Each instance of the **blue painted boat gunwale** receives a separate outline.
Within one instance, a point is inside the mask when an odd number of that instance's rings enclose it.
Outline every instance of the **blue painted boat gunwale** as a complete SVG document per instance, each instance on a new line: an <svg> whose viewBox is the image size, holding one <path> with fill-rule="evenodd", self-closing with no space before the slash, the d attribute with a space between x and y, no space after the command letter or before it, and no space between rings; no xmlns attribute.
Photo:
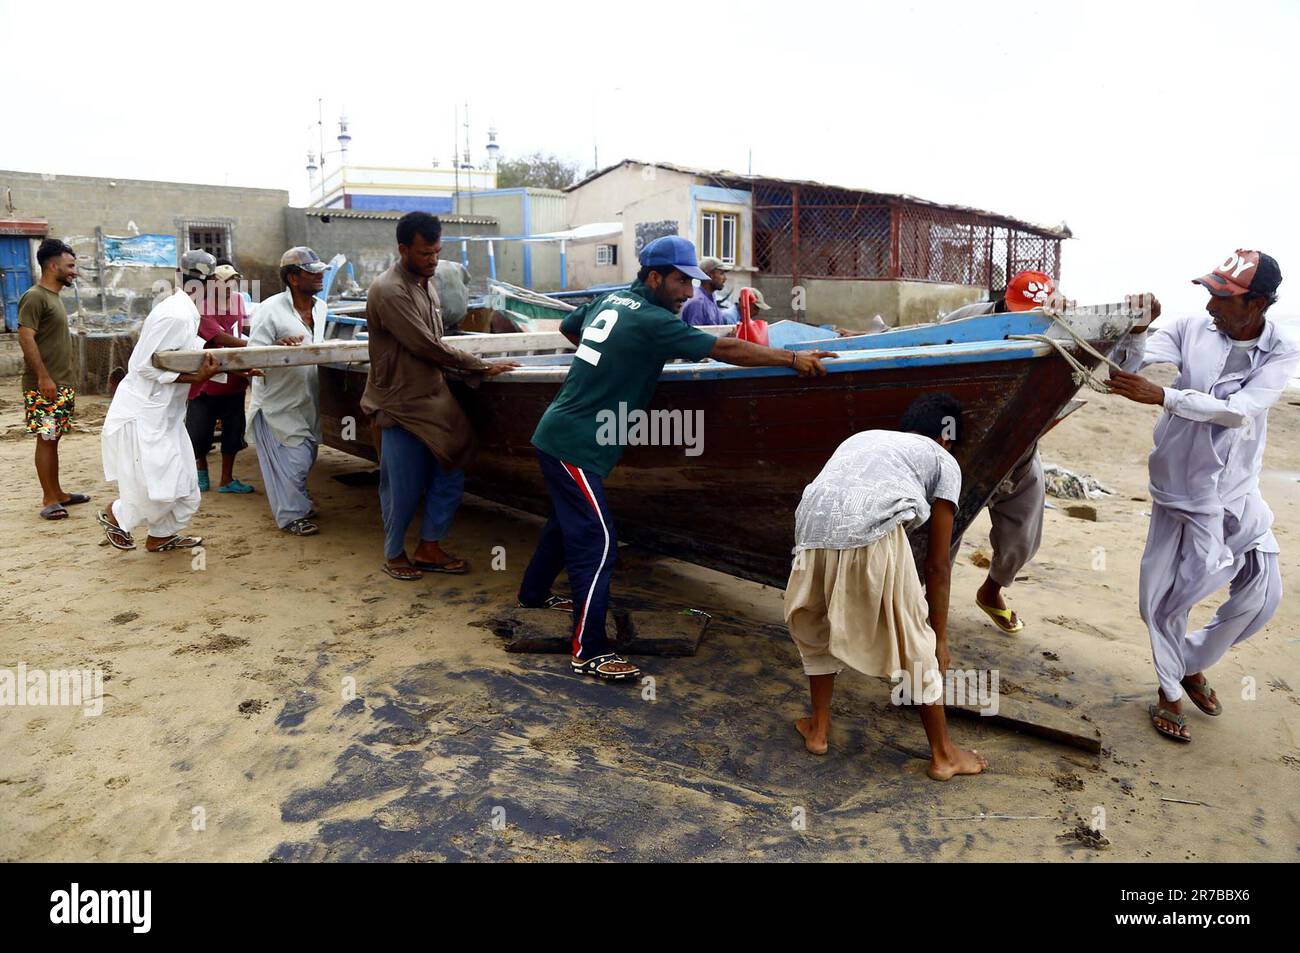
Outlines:
<svg viewBox="0 0 1300 953"><path fill-rule="evenodd" d="M978 341L961 344L936 346L922 350L914 347L875 349L870 353L851 353L823 359L828 375L901 368L983 363L998 361L1035 359L1053 353L1049 345L1033 342ZM736 380L795 375L794 370L784 367L742 367L709 360L667 364L659 378L660 383L681 380ZM563 380L564 374L556 372L573 361L572 353L555 355L536 355L545 359L493 379L499 383ZM523 361L519 358L504 356L496 359Z"/></svg>
<svg viewBox="0 0 1300 953"><path fill-rule="evenodd" d="M841 351L925 345L935 346L983 341L1002 341L1009 335L1044 334L1051 328L1052 320L1039 311L975 316L946 323L936 323L903 327L872 334L841 338L835 337L792 343L787 348L793 350L824 349Z"/></svg>

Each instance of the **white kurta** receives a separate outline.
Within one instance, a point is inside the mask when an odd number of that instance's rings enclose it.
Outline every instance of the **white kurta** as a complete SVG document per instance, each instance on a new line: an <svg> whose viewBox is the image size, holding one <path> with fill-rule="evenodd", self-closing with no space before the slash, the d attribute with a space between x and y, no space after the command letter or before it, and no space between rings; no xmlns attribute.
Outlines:
<svg viewBox="0 0 1300 953"><path fill-rule="evenodd" d="M1282 597L1271 511L1259 491L1269 408L1276 402L1300 366L1300 347L1270 320L1239 369L1232 369L1232 340L1215 328L1209 316L1194 315L1122 341L1114 358L1131 373L1149 364L1172 363L1180 370L1173 386L1165 389L1164 410L1154 430L1155 447L1149 458L1152 518L1141 567L1139 595L1141 613L1151 637L1156 670L1166 697L1173 701L1182 697L1181 679L1214 665L1232 645L1254 634L1270 620ZM1187 634L1187 618L1192 606L1228 584L1230 596L1204 628Z"/></svg>
<svg viewBox="0 0 1300 953"><path fill-rule="evenodd" d="M101 440L105 480L118 482L119 498L112 511L121 528L132 531L143 523L153 537L168 537L179 532L197 512L200 499L193 449L184 425L189 384L177 382L178 373L154 368L151 357L162 350L201 350L204 342L197 335L200 314L190 298L180 289L149 312L129 361L128 372L117 388L102 429Z"/></svg>

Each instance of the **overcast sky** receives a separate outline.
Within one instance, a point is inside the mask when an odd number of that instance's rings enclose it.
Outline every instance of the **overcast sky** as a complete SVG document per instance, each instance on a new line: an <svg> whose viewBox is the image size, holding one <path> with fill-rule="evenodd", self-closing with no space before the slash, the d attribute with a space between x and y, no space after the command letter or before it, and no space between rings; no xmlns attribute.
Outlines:
<svg viewBox="0 0 1300 953"><path fill-rule="evenodd" d="M1071 227L1077 237L1064 247L1062 291L1084 303L1117 300L1127 291L1154 290L1172 312L1202 308L1205 294L1188 282L1243 245L1277 256L1286 275L1279 312L1300 313L1300 130L1300 4L1294 0L1218 2L984 2L712 4L688 3L425 3L267 4L233 0L211 5L136 2L35 4L1 0L0 169L285 188L299 205L307 200L306 151L316 140L317 99L324 99L327 147L333 149L339 111L350 116L353 163L420 167L450 158L457 104L469 103L471 150L481 162L488 124L496 124L504 156L546 149L589 165L633 158L747 172L752 148L753 172L912 194Z"/></svg>

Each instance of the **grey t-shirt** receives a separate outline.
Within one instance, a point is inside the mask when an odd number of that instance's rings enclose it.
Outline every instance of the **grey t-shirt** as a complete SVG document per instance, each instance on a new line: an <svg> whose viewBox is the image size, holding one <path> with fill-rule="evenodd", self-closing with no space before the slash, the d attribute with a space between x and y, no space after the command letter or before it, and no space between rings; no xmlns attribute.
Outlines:
<svg viewBox="0 0 1300 953"><path fill-rule="evenodd" d="M983 316L995 313L996 303L991 301L976 302L959 307L941 317L940 323L945 323L951 321L974 316Z"/></svg>
<svg viewBox="0 0 1300 953"><path fill-rule="evenodd" d="M796 512L796 544L799 548L843 550L861 547L884 537L901 523L908 527L923 524L930 516L931 502L937 498L957 503L961 488L961 471L955 459L934 440L919 434L881 430L860 432L842 443L813 482L806 487Z"/></svg>

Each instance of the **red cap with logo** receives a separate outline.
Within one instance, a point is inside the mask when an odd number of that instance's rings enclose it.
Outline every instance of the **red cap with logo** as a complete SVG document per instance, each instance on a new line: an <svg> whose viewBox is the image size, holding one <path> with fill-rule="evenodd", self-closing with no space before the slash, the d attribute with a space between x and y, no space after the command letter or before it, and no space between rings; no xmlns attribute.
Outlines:
<svg viewBox="0 0 1300 953"><path fill-rule="evenodd" d="M1213 271L1192 281L1203 285L1212 295L1219 297L1239 296L1252 292L1265 295L1274 295L1281 282L1280 268L1275 259L1268 255L1255 250L1238 249Z"/></svg>
<svg viewBox="0 0 1300 953"><path fill-rule="evenodd" d="M1052 278L1044 272L1027 270L1019 273L1013 277L1005 292L1005 302L1008 310L1014 312L1026 311L1043 306L1055 290Z"/></svg>

